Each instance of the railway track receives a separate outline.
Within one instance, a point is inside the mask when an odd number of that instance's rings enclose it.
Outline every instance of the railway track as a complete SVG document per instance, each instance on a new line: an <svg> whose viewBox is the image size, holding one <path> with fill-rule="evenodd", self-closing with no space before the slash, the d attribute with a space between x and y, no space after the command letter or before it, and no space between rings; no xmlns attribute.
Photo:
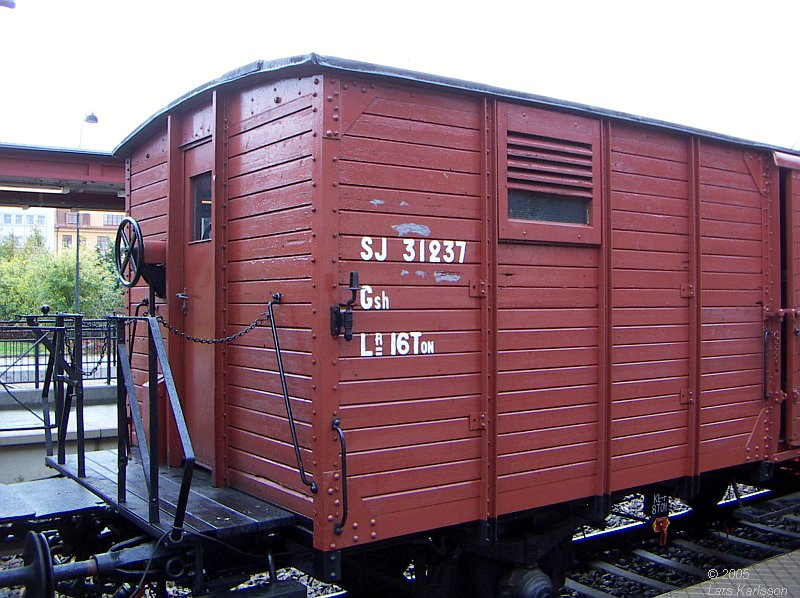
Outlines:
<svg viewBox="0 0 800 598"><path fill-rule="evenodd" d="M744 568L774 556L800 549L800 492L775 498L767 492L754 495L747 504L740 506L729 504L720 509L720 518L700 521L688 511L673 517L666 544L662 545L659 538L647 529L645 522L622 526L604 533L590 534L575 542L576 558L560 596L574 598L583 596L591 598L647 598L723 576L734 577L748 575Z"/></svg>
<svg viewBox="0 0 800 598"><path fill-rule="evenodd" d="M574 541L575 557L564 588L558 594L563 598L629 598L645 598L693 585L717 576L745 575L744 568L773 556L800 549L800 491L783 497L754 489L742 499L732 498L720 506L718 517L701 521L677 500L671 508L672 515L668 533L668 541L664 546L644 521L629 522L640 518L641 502L637 497L622 503L608 520L609 529L605 531L587 531ZM288 576L296 578L308 587L309 596L345 596L339 588L318 582L296 571L279 571L279 577ZM7 554L0 559L0 568L20 565L20 557ZM267 575L255 575L243 587L261 587ZM18 589L0 589L0 598L15 598L21 595ZM170 585L168 595L172 598L189 595L187 591Z"/></svg>

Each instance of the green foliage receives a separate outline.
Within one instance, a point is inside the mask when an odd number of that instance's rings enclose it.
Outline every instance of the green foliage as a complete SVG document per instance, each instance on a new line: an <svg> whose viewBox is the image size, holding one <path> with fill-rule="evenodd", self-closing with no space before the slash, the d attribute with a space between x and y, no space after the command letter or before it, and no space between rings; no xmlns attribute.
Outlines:
<svg viewBox="0 0 800 598"><path fill-rule="evenodd" d="M16 314L38 313L40 305L49 304L52 313L73 311L75 290L75 251L65 251L55 256L47 250L42 235L36 234L22 241L11 237L0 240L0 319L10 319ZM80 257L80 311L87 317L102 317L113 311L122 309L124 296L113 270L109 269L107 256L83 248Z"/></svg>

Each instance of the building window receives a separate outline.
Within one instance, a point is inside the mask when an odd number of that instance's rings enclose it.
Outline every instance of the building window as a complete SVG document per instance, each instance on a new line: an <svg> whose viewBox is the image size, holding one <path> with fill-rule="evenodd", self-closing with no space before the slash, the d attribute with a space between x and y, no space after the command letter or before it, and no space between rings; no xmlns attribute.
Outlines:
<svg viewBox="0 0 800 598"><path fill-rule="evenodd" d="M124 214L107 213L103 215L103 226L118 226L121 222L124 216Z"/></svg>
<svg viewBox="0 0 800 598"><path fill-rule="evenodd" d="M71 225L77 225L78 223L78 213L76 212L68 212L66 215L66 224Z"/></svg>
<svg viewBox="0 0 800 598"><path fill-rule="evenodd" d="M64 248L68 248L72 246L72 235L63 235L62 240L62 247Z"/></svg>
<svg viewBox="0 0 800 598"><path fill-rule="evenodd" d="M191 183L193 212L192 241L205 240L211 239L211 217L212 211L211 172L206 172L190 179Z"/></svg>
<svg viewBox="0 0 800 598"><path fill-rule="evenodd" d="M500 180L499 199L501 204L500 235L502 239L552 243L581 244L599 244L601 239L600 124L598 120L520 105L500 104L498 108L498 147L505 152L506 160L500 164Z"/></svg>
<svg viewBox="0 0 800 598"><path fill-rule="evenodd" d="M38 215L37 218L37 226L44 226L46 222L45 217L44 215Z"/></svg>
<svg viewBox="0 0 800 598"><path fill-rule="evenodd" d="M15 224L18 225L22 225L23 221L22 215L20 214L16 214L15 217Z"/></svg>
<svg viewBox="0 0 800 598"><path fill-rule="evenodd" d="M3 214L3 220L4 224L9 225L13 224L12 223L12 215L8 213L4 213L6 214Z"/></svg>
<svg viewBox="0 0 800 598"><path fill-rule="evenodd" d="M34 220L34 215L27 215L26 217L26 221L28 225L33 226L34 224L35 218Z"/></svg>
<svg viewBox="0 0 800 598"><path fill-rule="evenodd" d="M109 236L97 236L97 249L104 252L109 249Z"/></svg>

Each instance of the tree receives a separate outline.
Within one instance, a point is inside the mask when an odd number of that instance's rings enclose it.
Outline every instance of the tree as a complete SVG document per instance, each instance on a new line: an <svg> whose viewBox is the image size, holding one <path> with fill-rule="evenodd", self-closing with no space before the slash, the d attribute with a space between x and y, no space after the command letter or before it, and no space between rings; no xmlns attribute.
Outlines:
<svg viewBox="0 0 800 598"><path fill-rule="evenodd" d="M11 319L16 314L38 313L41 305L49 305L52 313L61 312L72 312L74 308L75 280L75 251L65 251L55 256L47 250L42 235L35 235L21 241L10 236L0 241L0 319ZM123 307L124 294L114 275L97 252L82 251L80 257L80 294L81 312L87 317L101 317Z"/></svg>

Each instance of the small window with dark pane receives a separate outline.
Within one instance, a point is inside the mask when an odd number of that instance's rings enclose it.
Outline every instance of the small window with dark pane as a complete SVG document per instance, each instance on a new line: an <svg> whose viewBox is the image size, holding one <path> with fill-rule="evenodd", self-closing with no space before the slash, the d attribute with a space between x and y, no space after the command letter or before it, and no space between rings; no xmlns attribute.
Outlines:
<svg viewBox="0 0 800 598"><path fill-rule="evenodd" d="M193 204L192 241L206 240L211 239L212 211L211 172L206 172L190 179L191 183L192 200Z"/></svg>
<svg viewBox="0 0 800 598"><path fill-rule="evenodd" d="M589 225L589 200L585 198L553 195L513 189L508 189L508 217L512 219L561 223L567 223Z"/></svg>
<svg viewBox="0 0 800 598"><path fill-rule="evenodd" d="M506 153L500 169L501 180L500 197L501 206L500 233L503 239L563 243L596 244L600 242L599 120L526 106L500 104L498 108L498 124L499 148Z"/></svg>

